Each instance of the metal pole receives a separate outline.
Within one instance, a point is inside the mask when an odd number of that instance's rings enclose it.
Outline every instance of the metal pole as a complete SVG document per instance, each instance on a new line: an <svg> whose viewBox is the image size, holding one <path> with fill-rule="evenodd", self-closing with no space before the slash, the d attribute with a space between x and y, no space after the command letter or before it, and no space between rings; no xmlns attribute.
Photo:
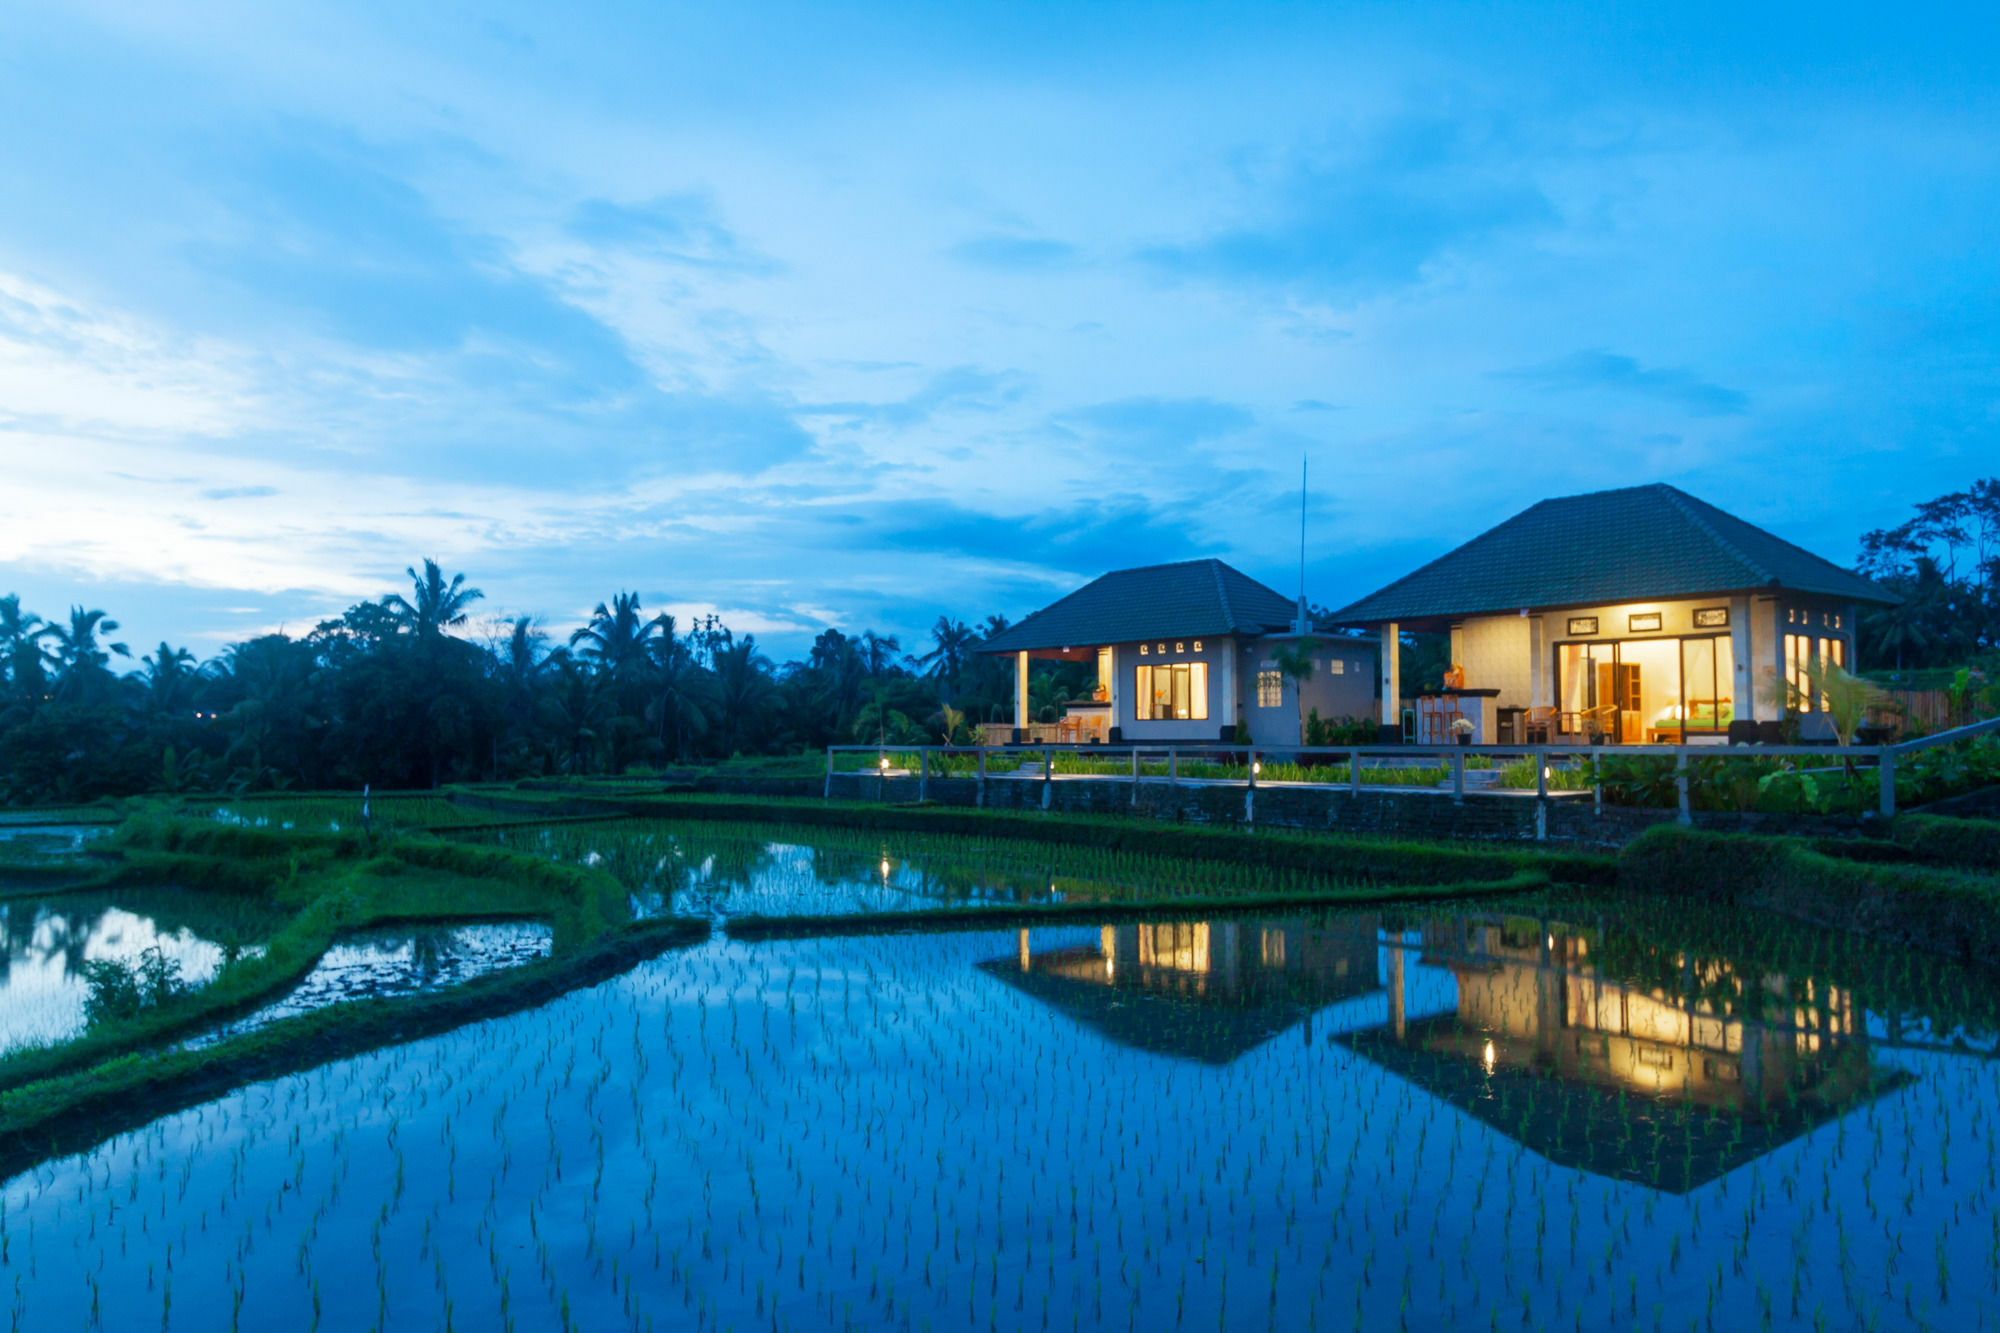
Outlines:
<svg viewBox="0 0 2000 1333"><path fill-rule="evenodd" d="M834 753L832 748L828 747L826 754L826 761L825 782L823 792L823 800L830 799L831 780L834 772Z"/></svg>
<svg viewBox="0 0 2000 1333"><path fill-rule="evenodd" d="M1453 776L1453 798L1455 803L1462 803L1465 793L1465 758L1462 748L1454 751L1452 756Z"/></svg>
<svg viewBox="0 0 2000 1333"><path fill-rule="evenodd" d="M1675 767L1678 808L1678 822L1683 825L1692 824L1691 813L1690 788L1688 773L1688 757L1685 745L1677 747Z"/></svg>
<svg viewBox="0 0 2000 1333"><path fill-rule="evenodd" d="M1548 754L1538 750L1533 757L1536 768L1536 815L1535 824L1537 841L1545 841L1547 833L1548 797Z"/></svg>
<svg viewBox="0 0 2000 1333"><path fill-rule="evenodd" d="M1177 750L1170 746L1168 750L1169 766L1169 779L1170 785L1178 785Z"/></svg>
<svg viewBox="0 0 2000 1333"><path fill-rule="evenodd" d="M1350 751L1350 794L1356 796L1360 794L1362 784L1361 777L1361 761L1362 757L1358 751Z"/></svg>
<svg viewBox="0 0 2000 1333"><path fill-rule="evenodd" d="M1249 753L1249 764L1245 803L1245 824L1254 824L1254 805L1257 782L1258 761L1256 752L1252 749Z"/></svg>
<svg viewBox="0 0 2000 1333"><path fill-rule="evenodd" d="M1053 748L1045 748L1044 755L1044 780L1041 805L1044 810L1050 808L1052 796Z"/></svg>
<svg viewBox="0 0 2000 1333"><path fill-rule="evenodd" d="M1879 753L1878 766L1880 786L1880 814L1886 820L1894 817L1896 813L1895 770L1895 750L1885 745Z"/></svg>
<svg viewBox="0 0 2000 1333"><path fill-rule="evenodd" d="M920 775L919 804L927 800L927 792L930 767L929 759L930 755L930 747L923 747L920 751Z"/></svg>
<svg viewBox="0 0 2000 1333"><path fill-rule="evenodd" d="M1138 798L1140 770L1140 759L1138 747L1134 746L1130 752L1131 774L1131 802L1135 807L1138 802Z"/></svg>
<svg viewBox="0 0 2000 1333"><path fill-rule="evenodd" d="M987 791L986 785L987 777L987 749L982 745L977 751L977 778L976 801L978 807L985 808Z"/></svg>
<svg viewBox="0 0 2000 1333"><path fill-rule="evenodd" d="M1589 758L1593 781L1594 803L1594 816L1601 818L1603 807L1603 792L1601 770L1597 755L1593 753Z"/></svg>

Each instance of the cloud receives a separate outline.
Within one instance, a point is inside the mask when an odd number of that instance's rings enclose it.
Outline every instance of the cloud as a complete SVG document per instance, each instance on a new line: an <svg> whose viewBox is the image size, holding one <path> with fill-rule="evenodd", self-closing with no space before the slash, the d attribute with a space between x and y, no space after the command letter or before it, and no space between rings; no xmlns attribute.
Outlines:
<svg viewBox="0 0 2000 1333"><path fill-rule="evenodd" d="M1478 127L1441 119L1405 118L1382 127L1370 139L1331 152L1286 154L1274 167L1248 173L1253 216L1195 238L1146 246L1137 251L1140 262L1171 279L1293 289L1324 297L1354 298L1418 282L1428 264L1450 253L1474 249L1501 235L1550 224L1556 212L1541 190Z"/></svg>
<svg viewBox="0 0 2000 1333"><path fill-rule="evenodd" d="M217 501L242 498L263 498L280 494L276 487L265 485L205 489L201 493L204 499Z"/></svg>
<svg viewBox="0 0 2000 1333"><path fill-rule="evenodd" d="M1233 434L1254 425L1255 417L1241 406L1208 398L1173 398L1146 396L1114 401L1077 409L1058 418L1059 423L1085 429L1120 443L1183 447Z"/></svg>
<svg viewBox="0 0 2000 1333"><path fill-rule="evenodd" d="M1049 270L1070 266L1078 257L1078 251L1070 244L1050 239L999 235L990 235L969 239L951 248L951 256L972 266L1014 272Z"/></svg>
<svg viewBox="0 0 2000 1333"><path fill-rule="evenodd" d="M866 522L856 527L851 538L875 546L934 555L950 555L1043 568L1092 577L1109 570L1193 558L1212 553L1212 545L1195 537L1187 516L1173 507L1131 498L1100 502L1092 501L1019 516L996 515L947 502L909 502L869 515Z"/></svg>
<svg viewBox="0 0 2000 1333"><path fill-rule="evenodd" d="M943 410L994 412L1019 400L1027 390L1027 378L1015 372L989 372L965 365L938 372L920 389L906 398L879 403L846 401L813 405L800 409L803 415L843 417L894 428L905 428L923 423Z"/></svg>
<svg viewBox="0 0 2000 1333"><path fill-rule="evenodd" d="M1688 368L1643 368L1634 358L1601 350L1585 350L1536 366L1495 373L1497 378L1512 380L1550 391L1610 390L1646 397L1682 408L1696 417L1739 415L1746 411L1750 402L1746 393L1705 381Z"/></svg>
<svg viewBox="0 0 2000 1333"><path fill-rule="evenodd" d="M767 275L779 270L774 261L745 249L737 235L718 221L712 200L700 192L664 195L640 204L622 204L599 198L586 200L574 209L564 229L571 237L594 246L625 249L645 256L698 267L744 274Z"/></svg>

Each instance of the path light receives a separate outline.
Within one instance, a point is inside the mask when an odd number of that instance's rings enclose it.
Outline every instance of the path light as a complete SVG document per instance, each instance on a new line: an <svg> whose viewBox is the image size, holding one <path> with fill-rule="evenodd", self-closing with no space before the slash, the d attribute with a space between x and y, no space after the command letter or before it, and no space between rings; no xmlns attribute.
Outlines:
<svg viewBox="0 0 2000 1333"><path fill-rule="evenodd" d="M882 771L886 772L889 767L889 761L885 755L879 758L878 763L879 767Z"/></svg>
<svg viewBox="0 0 2000 1333"><path fill-rule="evenodd" d="M1261 774L1261 761L1257 762L1253 762L1252 769L1253 774Z"/></svg>

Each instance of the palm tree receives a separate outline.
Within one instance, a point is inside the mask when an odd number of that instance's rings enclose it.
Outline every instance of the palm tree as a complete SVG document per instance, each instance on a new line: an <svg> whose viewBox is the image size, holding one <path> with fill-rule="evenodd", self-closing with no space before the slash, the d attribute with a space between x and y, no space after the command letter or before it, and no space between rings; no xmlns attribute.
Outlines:
<svg viewBox="0 0 2000 1333"><path fill-rule="evenodd" d="M979 641L979 637L964 623L951 620L948 616L940 615L931 632L934 644L933 650L915 659L918 665L929 667L929 672L944 686L946 699L956 693L961 672L972 649Z"/></svg>
<svg viewBox="0 0 2000 1333"><path fill-rule="evenodd" d="M199 677L193 654L185 648L174 648L163 640L154 653L141 658L146 669L143 677L148 708L158 716L181 712L189 702L188 696Z"/></svg>
<svg viewBox="0 0 2000 1333"><path fill-rule="evenodd" d="M694 740L706 734L719 702L715 676L698 663L688 645L674 636L672 617L663 617L666 623L659 638L653 641L652 699L647 706L647 719L655 724L657 738L664 747L671 730L675 758L685 759Z"/></svg>
<svg viewBox="0 0 2000 1333"><path fill-rule="evenodd" d="M405 569L412 582L414 601L398 595L386 596L381 603L402 627L425 637L441 635L444 631L463 625L468 618L466 607L484 597L481 589L464 587L465 574L455 574L447 584L435 559L423 560L424 573L420 576L413 567Z"/></svg>
<svg viewBox="0 0 2000 1333"><path fill-rule="evenodd" d="M132 655L125 644L116 642L100 645L98 635L116 633L120 626L103 611L74 606L71 610L68 625L54 625L49 630L57 666L57 695L69 702L81 701L105 686L113 679L108 668L111 653L128 658Z"/></svg>
<svg viewBox="0 0 2000 1333"><path fill-rule="evenodd" d="M1306 735L1303 685L1313 677L1315 666L1312 655L1320 645L1312 637L1302 637L1292 642L1280 646L1273 652L1272 659L1280 673L1293 681L1299 720L1300 743L1305 744Z"/></svg>
<svg viewBox="0 0 2000 1333"><path fill-rule="evenodd" d="M740 740L757 722L769 704L775 690L770 660L756 649L754 634L747 634L740 643L727 639L714 652L714 667L723 725L723 754L733 754Z"/></svg>
<svg viewBox="0 0 2000 1333"><path fill-rule="evenodd" d="M864 631L860 637L863 658L869 677L878 679L891 669L902 650L899 638L893 635L882 636L871 629Z"/></svg>
<svg viewBox="0 0 2000 1333"><path fill-rule="evenodd" d="M39 615L21 611L19 595L11 594L0 598L0 678L12 685L14 694L23 699L37 699L46 692L46 665L48 654L41 641L52 631Z"/></svg>
<svg viewBox="0 0 2000 1333"><path fill-rule="evenodd" d="M568 642L601 673L623 682L644 674L651 661L650 648L655 636L664 635L671 640L675 629L672 618L663 614L644 618L639 593L621 593L615 595L610 604L598 603L588 624L572 633Z"/></svg>

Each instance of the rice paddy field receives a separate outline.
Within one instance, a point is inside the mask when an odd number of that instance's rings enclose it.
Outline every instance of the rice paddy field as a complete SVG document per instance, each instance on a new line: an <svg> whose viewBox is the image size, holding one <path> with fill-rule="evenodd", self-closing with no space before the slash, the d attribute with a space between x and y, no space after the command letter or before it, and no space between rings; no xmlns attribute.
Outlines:
<svg viewBox="0 0 2000 1333"><path fill-rule="evenodd" d="M1072 902L1123 902L1245 893L1307 893L1344 887L1324 877L1228 863L1197 863L1127 851L1049 846L1015 838L872 833L680 820L617 819L552 825L484 828L452 837L607 870L627 888L637 915L809 916Z"/></svg>
<svg viewBox="0 0 2000 1333"><path fill-rule="evenodd" d="M1558 890L1523 898L1248 914L1128 913L1101 924L731 939L731 914L853 915L881 905L1210 890L1237 870L1030 847L939 845L850 834L624 823L465 833L614 872L643 909L716 916L718 933L541 1006L242 1087L0 1183L0 1303L13 1329L1693 1329L1979 1329L2000 1320L2000 993L1991 972L1769 917Z"/></svg>

